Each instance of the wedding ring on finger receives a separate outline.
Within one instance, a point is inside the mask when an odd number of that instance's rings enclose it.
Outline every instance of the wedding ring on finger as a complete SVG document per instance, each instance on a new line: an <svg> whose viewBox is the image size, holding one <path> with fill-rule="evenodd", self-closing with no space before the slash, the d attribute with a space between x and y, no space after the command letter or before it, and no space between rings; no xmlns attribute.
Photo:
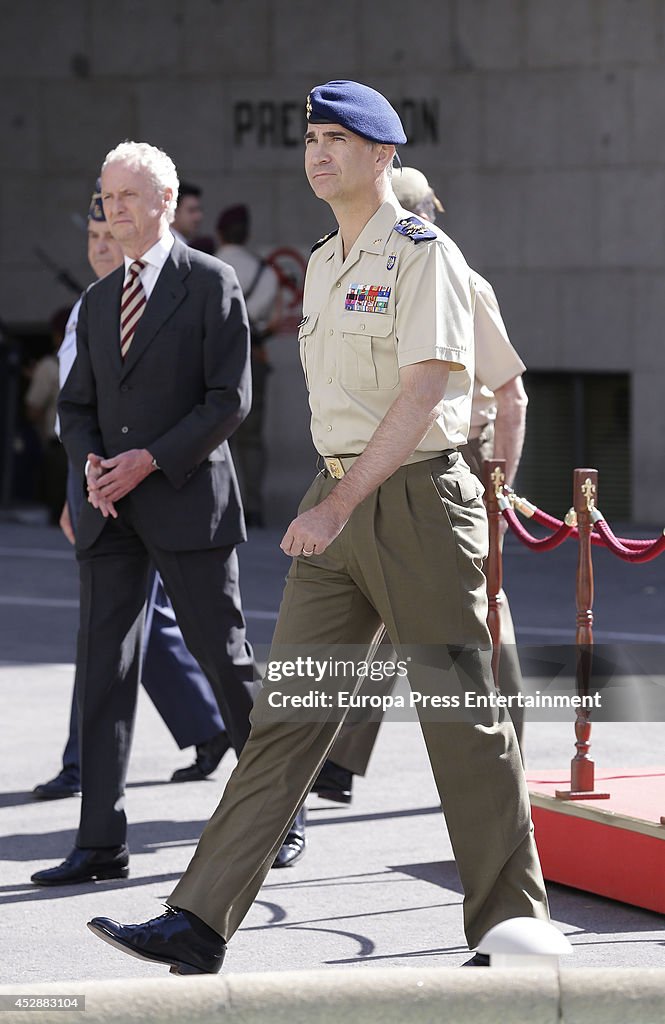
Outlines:
<svg viewBox="0 0 665 1024"><path fill-rule="evenodd" d="M308 557L312 556L314 553L314 549L308 551L303 548L302 553L303 556Z"/></svg>

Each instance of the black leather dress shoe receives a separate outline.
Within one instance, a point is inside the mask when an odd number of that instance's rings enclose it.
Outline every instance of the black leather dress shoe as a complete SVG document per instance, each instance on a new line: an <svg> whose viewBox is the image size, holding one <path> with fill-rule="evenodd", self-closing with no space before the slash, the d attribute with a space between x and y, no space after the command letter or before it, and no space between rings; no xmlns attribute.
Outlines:
<svg viewBox="0 0 665 1024"><path fill-rule="evenodd" d="M196 760L192 765L176 770L171 777L171 782L199 781L209 776L218 766L223 756L231 748L231 743L226 731L222 731L205 743L196 746Z"/></svg>
<svg viewBox="0 0 665 1024"><path fill-rule="evenodd" d="M87 926L95 935L124 952L139 959L170 966L171 973L181 975L206 974L217 974L222 966L227 946L221 937L205 938L192 927L191 918L182 911L167 907L166 913L145 923L130 925L122 925L110 919L99 917L92 919ZM214 935L211 929L206 930Z"/></svg>
<svg viewBox="0 0 665 1024"><path fill-rule="evenodd" d="M304 805L298 813L273 863L273 868L282 868L292 866L304 854L306 843L305 833L306 817L306 811Z"/></svg>
<svg viewBox="0 0 665 1024"><path fill-rule="evenodd" d="M312 791L322 798L341 803L350 804L352 799L353 773L327 759L323 764L317 778L312 787Z"/></svg>
<svg viewBox="0 0 665 1024"><path fill-rule="evenodd" d="M37 885L48 886L75 884L99 880L127 878L129 874L129 849L124 845L107 848L81 848L75 847L63 863L55 867L38 871L31 876L31 881Z"/></svg>
<svg viewBox="0 0 665 1024"><path fill-rule="evenodd" d="M80 795L80 777L78 771L69 768L63 770L54 778L42 784L37 785L32 792L33 798L39 800L52 800L65 798Z"/></svg>
<svg viewBox="0 0 665 1024"><path fill-rule="evenodd" d="M490 958L488 954L476 953L473 957L461 965L463 967L490 967Z"/></svg>

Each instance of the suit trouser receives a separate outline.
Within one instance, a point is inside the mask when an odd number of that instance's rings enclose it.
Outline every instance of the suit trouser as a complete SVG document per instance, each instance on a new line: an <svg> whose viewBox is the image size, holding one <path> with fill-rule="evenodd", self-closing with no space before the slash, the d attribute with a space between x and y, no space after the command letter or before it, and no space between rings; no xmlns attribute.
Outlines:
<svg viewBox="0 0 665 1024"><path fill-rule="evenodd" d="M295 558L287 579L269 661L279 663L285 653L334 652L339 645L367 647L382 621L401 653L407 645L426 645L408 666L411 688L429 690L447 675L430 660L458 674L458 682L484 696L493 691L485 583L481 568L487 545L486 515L480 498L469 498L470 474L453 454L401 468L356 509L342 532L322 555ZM472 947L493 924L514 916L547 917L547 903L531 825L528 794L513 726L502 711L494 710L479 723L418 713L465 893L464 908L466 935ZM311 787L339 729L341 711L318 711L305 720L282 712L281 721L269 704L275 687L264 685L252 711L252 731L220 804L205 829L189 867L168 900L171 905L192 911L228 940L237 929L254 900L295 813ZM330 491L335 481L321 474L308 491L299 511L317 505ZM281 681L281 689L300 696L312 691L312 681L305 672Z"/></svg>
<svg viewBox="0 0 665 1024"><path fill-rule="evenodd" d="M154 573L150 583L141 682L180 749L207 742L225 728L215 695L208 680L186 646L172 606L158 572Z"/></svg>
<svg viewBox="0 0 665 1024"><path fill-rule="evenodd" d="M225 729L216 698L210 684L185 644L172 607L158 573L153 570L149 581L142 667L140 681L180 749L205 743ZM63 754L63 768L79 772L78 700L74 687L70 717L69 735Z"/></svg>
<svg viewBox="0 0 665 1024"><path fill-rule="evenodd" d="M330 752L330 760L357 775L365 775L376 741L383 716L380 712L370 709L360 709L358 713L349 714ZM507 595L500 606L501 649L499 662L498 685L505 695L519 695L522 691L522 677L517 648L513 621ZM472 472L483 482L483 462L493 456L493 428L490 424L481 434L459 449ZM516 705L510 712L521 750L523 749L524 710ZM388 640L381 651L389 661L392 645ZM389 693L394 683L394 679L386 679L384 692Z"/></svg>
<svg viewBox="0 0 665 1024"><path fill-rule="evenodd" d="M147 538L139 536L132 524L130 511L123 511L118 520L109 519L97 541L88 549L77 553L81 578L80 623L77 656L76 684L80 706L82 807L77 843L80 847L117 846L126 840L124 788L135 715L146 593L150 561L157 567L171 600L186 643L211 682L233 746L239 754L249 732L249 714L253 700L255 669L251 650L245 638L245 626L240 599L237 557L233 546L197 551L168 551L154 547Z"/></svg>
<svg viewBox="0 0 665 1024"><path fill-rule="evenodd" d="M159 713L180 749L207 742L225 728L215 696L207 679L186 647L173 610L158 573L153 571L149 582L141 681ZM72 695L68 738L63 753L63 769L78 774L80 770L78 718L78 699L75 686ZM76 476L70 465L67 482L67 498L72 524L77 524L83 498L82 493L75 484Z"/></svg>

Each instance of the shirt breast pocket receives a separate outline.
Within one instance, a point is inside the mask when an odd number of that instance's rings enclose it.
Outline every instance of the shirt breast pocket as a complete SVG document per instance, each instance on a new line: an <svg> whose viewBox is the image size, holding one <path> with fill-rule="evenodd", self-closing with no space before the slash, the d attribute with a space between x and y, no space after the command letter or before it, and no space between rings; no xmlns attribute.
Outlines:
<svg viewBox="0 0 665 1024"><path fill-rule="evenodd" d="M298 334L300 357L307 387L309 388L308 357L311 365L312 359L312 354L311 349L314 339L314 335L319 313L310 313L303 316L303 320L299 326Z"/></svg>
<svg viewBox="0 0 665 1024"><path fill-rule="evenodd" d="M341 339L339 351L339 378L342 385L350 390L392 390L399 384L399 371L394 333L394 315L386 313L347 312L343 317L340 325Z"/></svg>

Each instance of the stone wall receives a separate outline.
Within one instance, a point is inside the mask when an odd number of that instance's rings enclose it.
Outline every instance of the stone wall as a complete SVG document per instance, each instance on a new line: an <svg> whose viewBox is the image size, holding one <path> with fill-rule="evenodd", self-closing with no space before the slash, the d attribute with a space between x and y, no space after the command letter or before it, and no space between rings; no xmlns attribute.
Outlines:
<svg viewBox="0 0 665 1024"><path fill-rule="evenodd" d="M386 93L399 105L413 140L401 157L426 171L447 206L445 225L474 265L493 280L516 345L531 369L614 370L632 373L634 511L644 520L643 494L652 494L651 519L665 519L665 480L658 470L665 427L665 362L661 340L665 284L665 3L661 0L416 0L412 2L348 0L317 6L302 0L117 0L0 0L0 317L13 324L42 322L70 297L35 257L38 244L87 283L89 278L79 223L104 152L124 137L147 139L167 149L184 176L204 186L209 230L220 207L243 200L252 206L255 245L263 250L286 244L304 250L332 224L329 210L310 195L301 170L301 113L308 88L331 77L359 78ZM271 486L283 506L283 483L295 487L294 473L281 468L282 415L272 404L270 430L275 453ZM275 393L289 394L288 373L298 374L292 340L282 339L277 371L285 375Z"/></svg>

